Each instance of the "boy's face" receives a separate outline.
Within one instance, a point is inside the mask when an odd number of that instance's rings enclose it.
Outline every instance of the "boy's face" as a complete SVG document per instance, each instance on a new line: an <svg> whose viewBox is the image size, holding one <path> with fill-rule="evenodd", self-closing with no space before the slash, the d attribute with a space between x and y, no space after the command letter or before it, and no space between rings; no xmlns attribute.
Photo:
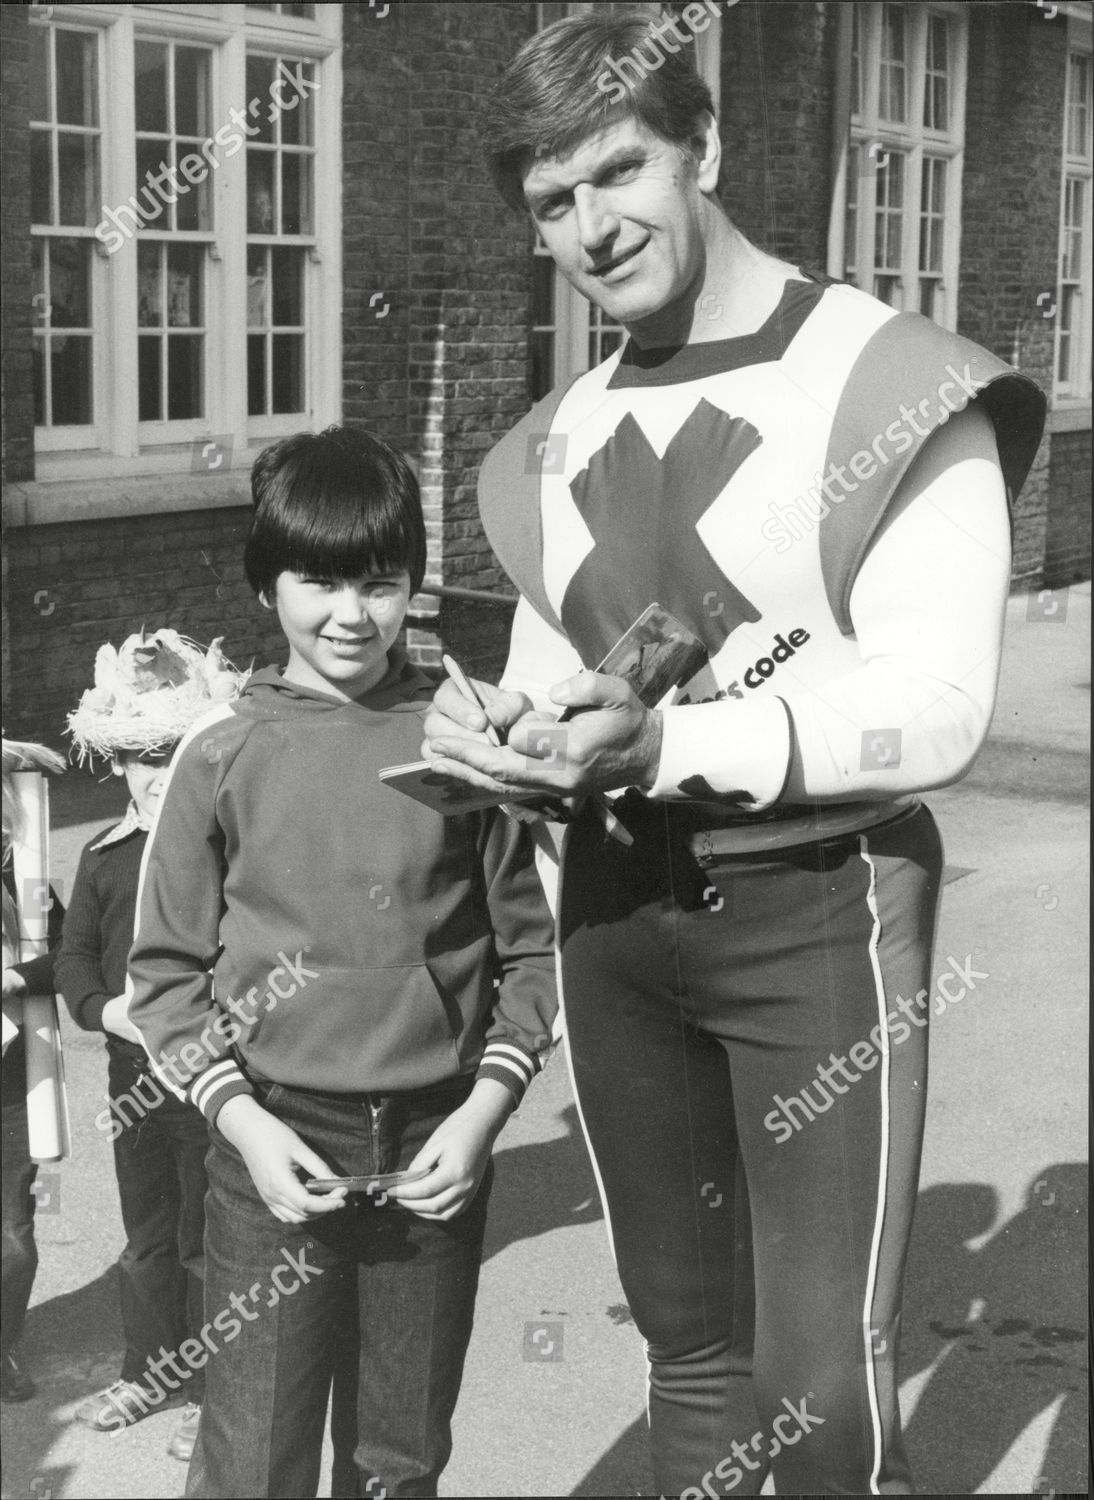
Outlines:
<svg viewBox="0 0 1094 1500"><path fill-rule="evenodd" d="M273 599L262 601L275 608L291 651L284 675L287 680L348 700L358 698L380 682L388 670L388 653L398 635L410 602L410 580L408 572L367 574L353 580L338 580L285 571L276 580Z"/></svg>
<svg viewBox="0 0 1094 1500"><path fill-rule="evenodd" d="M132 799L142 820L149 824L154 819L174 748L172 746L149 752L124 751L113 757L112 770L115 775L124 775Z"/></svg>

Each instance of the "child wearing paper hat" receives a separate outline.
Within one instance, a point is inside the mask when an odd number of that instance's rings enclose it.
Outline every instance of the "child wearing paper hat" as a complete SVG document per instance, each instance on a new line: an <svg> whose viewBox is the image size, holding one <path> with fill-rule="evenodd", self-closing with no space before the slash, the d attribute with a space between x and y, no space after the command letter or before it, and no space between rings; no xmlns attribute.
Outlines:
<svg viewBox="0 0 1094 1500"><path fill-rule="evenodd" d="M97 650L93 682L67 720L80 763L107 756L115 774L126 778L132 801L121 823L95 837L83 850L71 895L57 967L57 986L79 1027L104 1032L108 1057L110 1107L97 1116L95 1125L111 1138L127 1242L119 1261L125 1353L119 1379L86 1399L76 1410L76 1419L98 1431L117 1431L170 1404L184 1409L167 1450L187 1462L195 1439L201 1404L200 1370L167 1392L155 1374L187 1338L197 1336L203 1322L203 1236L207 1126L199 1110L162 1084L125 1010L126 962L132 937L142 855L177 742L211 709L236 697L246 679L224 659L219 638L206 650L169 628L132 634L118 649L107 643Z"/></svg>

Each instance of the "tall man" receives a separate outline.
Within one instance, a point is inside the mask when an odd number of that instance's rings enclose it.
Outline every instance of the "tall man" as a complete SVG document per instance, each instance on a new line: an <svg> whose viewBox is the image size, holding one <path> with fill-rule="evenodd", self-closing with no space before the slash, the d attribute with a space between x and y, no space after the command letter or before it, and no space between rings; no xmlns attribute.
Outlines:
<svg viewBox="0 0 1094 1500"><path fill-rule="evenodd" d="M503 748L484 742L484 719L447 684L427 722L427 751L440 766L484 786L539 789L572 798L628 787L615 809L635 842L609 838L592 802L572 822L564 849L558 919L574 1086L626 1295L648 1346L655 1479L663 1494L758 1493L771 1467L779 1493L910 1493L895 1390L900 1305L922 1138L933 939L942 865L940 838L918 792L958 780L975 756L992 716L1010 559L1007 509L1035 454L1045 408L1040 390L975 344L761 252L732 225L719 202L720 144L708 90L693 72L679 32L634 16L562 20L527 43L500 80L485 123L493 176L509 203L525 208L567 280L630 334L621 352L540 403L486 459L479 506L491 543L520 591L504 688L486 691ZM706 642L710 662L660 711L645 710L621 680L589 671L635 617L656 599ZM583 710L562 728L543 730L562 705Z"/></svg>

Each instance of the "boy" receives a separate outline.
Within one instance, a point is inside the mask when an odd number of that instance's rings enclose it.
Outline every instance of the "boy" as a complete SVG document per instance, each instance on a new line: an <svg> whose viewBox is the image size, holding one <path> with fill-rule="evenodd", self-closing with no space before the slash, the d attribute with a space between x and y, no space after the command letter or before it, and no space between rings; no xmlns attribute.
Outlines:
<svg viewBox="0 0 1094 1500"><path fill-rule="evenodd" d="M336 1485L358 1494L432 1495L451 1448L450 1424L471 1329L488 1197L492 1143L547 1051L556 1007L552 928L526 832L497 809L447 819L379 785L380 768L416 758L433 684L410 665L396 639L426 563L418 484L403 457L365 431L333 428L284 440L260 454L252 475L254 511L243 562L262 605L276 611L289 647L288 665L255 673L239 701L204 719L179 747L145 858L136 938L130 959L131 1013L151 1054L178 1077L214 1127L209 1158L204 1346L207 1397L188 1483L189 1496L315 1495L328 1389L357 1388L356 1413L335 1402ZM306 1180L406 1169L426 1175L376 1193L310 1190Z"/></svg>
<svg viewBox="0 0 1094 1500"><path fill-rule="evenodd" d="M185 1407L167 1452L185 1462L191 1457L201 1403L201 1371L174 1390L164 1391L154 1377L155 1359L200 1329L203 1314L202 1253L208 1129L202 1113L154 1080L139 1035L125 1014L126 961L133 934L140 863L173 750L183 733L214 704L214 697L237 691L243 680L223 664L218 643L206 654L169 629L131 636L117 653L108 645L97 653L94 684L68 722L80 757L109 756L113 773L126 779L131 801L122 822L90 842L82 852L65 921L56 979L72 1017L82 1029L105 1032L111 1107L96 1121L112 1140L126 1244L118 1262L125 1350L120 1378L82 1402L74 1415L95 1430L112 1433L170 1405Z"/></svg>

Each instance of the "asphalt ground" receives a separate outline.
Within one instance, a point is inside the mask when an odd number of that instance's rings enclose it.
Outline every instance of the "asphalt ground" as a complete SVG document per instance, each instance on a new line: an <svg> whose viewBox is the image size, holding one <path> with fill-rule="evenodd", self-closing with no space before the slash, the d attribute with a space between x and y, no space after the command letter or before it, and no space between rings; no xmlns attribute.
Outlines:
<svg viewBox="0 0 1094 1500"><path fill-rule="evenodd" d="M980 974L975 990L932 1020L930 1097L919 1203L908 1275L900 1394L914 1470L921 1493L1074 1494L1087 1492L1087 913L1090 585L1011 599L1000 695L990 739L967 779L928 798L943 831L948 865L936 970L969 959ZM455 1447L440 1491L447 1496L643 1494L652 1490L645 1431L643 1347L619 1289L560 1051L502 1136L474 1336L455 1423ZM115 1262L123 1243L109 1142L91 1123L106 1099L102 1040L64 1025L74 1141L72 1157L41 1172L36 1233L42 1258L20 1356L40 1387L34 1401L3 1407L4 1497L172 1497L183 1493L184 1467L164 1454L177 1414L162 1412L116 1438L92 1433L71 1420L77 1401L116 1376L122 1355ZM53 874L69 886L81 846L125 806L121 784L72 771L53 790Z"/></svg>

